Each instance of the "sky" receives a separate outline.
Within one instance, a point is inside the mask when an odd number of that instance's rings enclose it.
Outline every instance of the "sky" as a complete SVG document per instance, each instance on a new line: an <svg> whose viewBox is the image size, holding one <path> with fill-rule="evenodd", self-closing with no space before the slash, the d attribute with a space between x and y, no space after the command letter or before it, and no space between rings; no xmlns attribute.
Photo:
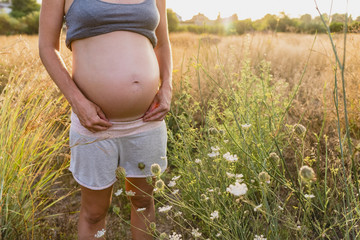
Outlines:
<svg viewBox="0 0 360 240"><path fill-rule="evenodd" d="M304 14L310 14L314 17L319 15L316 9L316 6L314 0L166 0L167 8L170 8L182 17L183 20L191 19L195 14L202 13L210 19L215 19L220 11L221 17L228 17L236 13L240 20L250 18L253 20L259 19L269 13L277 15L281 12L285 12L290 18L297 18ZM319 9L322 13L345 13L347 12L352 15L353 19L360 16L360 0L317 0L317 2Z"/></svg>

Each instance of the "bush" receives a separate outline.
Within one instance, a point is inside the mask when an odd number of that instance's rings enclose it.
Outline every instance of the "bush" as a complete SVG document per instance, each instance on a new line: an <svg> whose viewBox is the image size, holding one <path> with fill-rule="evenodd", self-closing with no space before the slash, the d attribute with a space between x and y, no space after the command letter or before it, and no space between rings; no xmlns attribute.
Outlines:
<svg viewBox="0 0 360 240"><path fill-rule="evenodd" d="M37 11L35 12L33 12L21 18L21 22L23 23L25 27L23 30L24 33L29 34L38 34L39 26L39 14L41 14Z"/></svg>
<svg viewBox="0 0 360 240"><path fill-rule="evenodd" d="M342 32L343 30L343 26L344 24L340 22L332 22L330 25L330 31L333 32Z"/></svg>
<svg viewBox="0 0 360 240"><path fill-rule="evenodd" d="M2 13L1 15L0 13L0 34L3 35L9 35L19 33L21 26L20 22L16 19L11 17L7 14Z"/></svg>

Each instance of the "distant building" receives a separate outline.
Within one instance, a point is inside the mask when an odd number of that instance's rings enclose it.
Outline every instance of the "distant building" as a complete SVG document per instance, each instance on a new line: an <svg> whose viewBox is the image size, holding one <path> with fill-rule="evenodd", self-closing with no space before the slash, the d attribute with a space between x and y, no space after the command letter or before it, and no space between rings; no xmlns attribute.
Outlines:
<svg viewBox="0 0 360 240"><path fill-rule="evenodd" d="M12 11L11 6L12 5L11 0L0 0L0 13L7 13L7 14L11 12Z"/></svg>

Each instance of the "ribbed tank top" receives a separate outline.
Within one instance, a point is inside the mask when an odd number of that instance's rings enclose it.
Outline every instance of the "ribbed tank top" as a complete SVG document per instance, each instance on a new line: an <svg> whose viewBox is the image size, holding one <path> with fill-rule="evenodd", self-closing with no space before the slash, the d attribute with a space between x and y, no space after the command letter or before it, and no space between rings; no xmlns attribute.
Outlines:
<svg viewBox="0 0 360 240"><path fill-rule="evenodd" d="M159 23L160 17L156 4L156 0L144 0L141 3L131 4L111 3L100 0L74 0L65 16L65 21L67 29L66 40L66 45L71 51L71 41L99 35L115 31L129 31L138 33L148 38L154 47L156 46L157 42L155 31Z"/></svg>

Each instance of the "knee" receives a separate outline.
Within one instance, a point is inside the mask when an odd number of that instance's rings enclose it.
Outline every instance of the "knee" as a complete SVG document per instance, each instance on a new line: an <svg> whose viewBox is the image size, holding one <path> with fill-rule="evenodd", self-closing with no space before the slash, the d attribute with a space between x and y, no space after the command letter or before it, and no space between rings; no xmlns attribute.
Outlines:
<svg viewBox="0 0 360 240"><path fill-rule="evenodd" d="M84 215L84 219L90 224L96 224L100 222L105 219L107 212L107 210L101 210L97 209L99 210L85 210L83 214Z"/></svg>
<svg viewBox="0 0 360 240"><path fill-rule="evenodd" d="M129 198L132 204L135 208L146 208L153 204L153 197L151 196L145 195L141 195L135 196L137 195L129 197Z"/></svg>

